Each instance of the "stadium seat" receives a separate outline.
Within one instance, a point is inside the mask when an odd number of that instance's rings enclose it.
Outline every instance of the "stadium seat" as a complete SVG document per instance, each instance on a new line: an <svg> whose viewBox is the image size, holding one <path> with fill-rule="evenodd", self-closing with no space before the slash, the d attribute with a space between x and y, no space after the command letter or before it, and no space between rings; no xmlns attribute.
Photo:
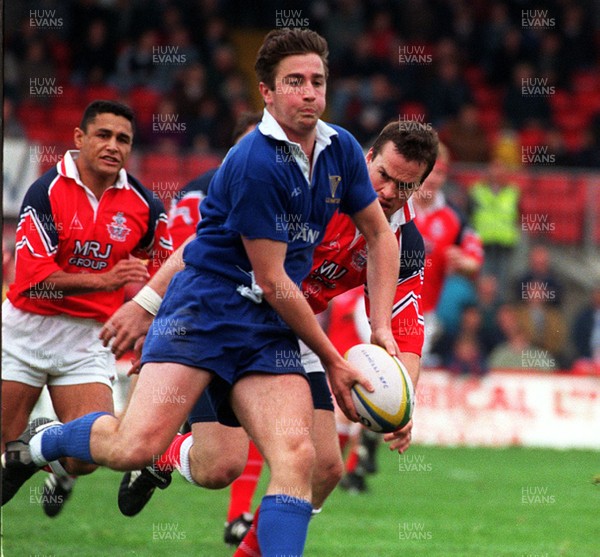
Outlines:
<svg viewBox="0 0 600 557"><path fill-rule="evenodd" d="M154 191L161 190L176 191L185 185L185 180L183 170L183 159L177 155L152 154L148 154L143 156L140 162L138 170L138 177L146 187Z"/></svg>
<svg viewBox="0 0 600 557"><path fill-rule="evenodd" d="M84 96L85 96L86 105L95 100L117 100L119 97L119 91L116 87L109 85L94 85L86 88Z"/></svg>
<svg viewBox="0 0 600 557"><path fill-rule="evenodd" d="M186 178L186 182L201 175L210 169L218 167L221 163L222 158L209 154L204 155L189 155L185 158L184 167L184 173Z"/></svg>
<svg viewBox="0 0 600 557"><path fill-rule="evenodd" d="M161 99L161 94L154 90L143 87L136 87L129 94L129 103L135 112L137 121L141 124L146 124L152 121L152 115L157 111L159 103Z"/></svg>

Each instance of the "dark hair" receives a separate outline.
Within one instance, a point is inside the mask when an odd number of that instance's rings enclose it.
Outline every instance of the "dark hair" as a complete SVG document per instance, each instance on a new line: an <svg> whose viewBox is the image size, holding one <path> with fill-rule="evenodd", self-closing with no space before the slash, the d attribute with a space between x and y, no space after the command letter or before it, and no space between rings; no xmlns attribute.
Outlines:
<svg viewBox="0 0 600 557"><path fill-rule="evenodd" d="M251 112L247 111L241 113L237 120L232 133L232 144L235 144L245 133L249 126L255 126L261 121L263 113L261 112Z"/></svg>
<svg viewBox="0 0 600 557"><path fill-rule="evenodd" d="M118 102L109 100L95 100L88 105L85 110L79 127L84 131L86 131L87 125L96 118L97 114L109 113L124 117L126 119L131 123L133 132L135 129L135 120L133 110L128 106Z"/></svg>
<svg viewBox="0 0 600 557"><path fill-rule="evenodd" d="M288 56L315 53L320 57L323 63L326 79L328 75L328 46L326 40L316 32L308 29L292 29L284 28L271 31L266 36L261 47L258 52L255 64L255 71L259 82L263 82L271 89L275 89L275 74L277 66L281 60Z"/></svg>
<svg viewBox="0 0 600 557"><path fill-rule="evenodd" d="M438 149L439 141L437 132L430 126L416 121L393 121L385 126L375 141L372 147L372 158L376 157L389 140L393 143L397 152L403 156L407 161L413 161L426 164L426 170L422 177L421 182L429 175L435 164L438 153Z"/></svg>

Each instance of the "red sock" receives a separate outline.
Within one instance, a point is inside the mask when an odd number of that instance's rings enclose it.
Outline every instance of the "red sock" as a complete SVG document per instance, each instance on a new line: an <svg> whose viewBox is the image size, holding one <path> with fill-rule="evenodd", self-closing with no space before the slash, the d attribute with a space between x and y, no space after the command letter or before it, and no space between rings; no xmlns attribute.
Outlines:
<svg viewBox="0 0 600 557"><path fill-rule="evenodd" d="M252 498L256 489L259 480L263 465L263 460L262 456L252 441L249 445L248 460L245 468L241 475L231 485L229 511L228 509L227 521L231 521L244 513L249 513L252 506Z"/></svg>
<svg viewBox="0 0 600 557"><path fill-rule="evenodd" d="M261 557L261 551L258 543L257 532L260 504L255 511L252 526L236 550L232 557Z"/></svg>
<svg viewBox="0 0 600 557"><path fill-rule="evenodd" d="M346 464L346 472L350 473L355 471L354 470L356 469L358 462L359 458L358 453L356 449L352 449L352 450L349 455Z"/></svg>
<svg viewBox="0 0 600 557"><path fill-rule="evenodd" d="M154 459L153 465L155 469L162 471L171 472L180 465L180 449L182 444L192 433L190 432L185 434L177 434L163 455L156 459Z"/></svg>
<svg viewBox="0 0 600 557"><path fill-rule="evenodd" d="M338 438L340 446L340 449L343 451L350 438L349 434L345 432L344 433L338 432Z"/></svg>

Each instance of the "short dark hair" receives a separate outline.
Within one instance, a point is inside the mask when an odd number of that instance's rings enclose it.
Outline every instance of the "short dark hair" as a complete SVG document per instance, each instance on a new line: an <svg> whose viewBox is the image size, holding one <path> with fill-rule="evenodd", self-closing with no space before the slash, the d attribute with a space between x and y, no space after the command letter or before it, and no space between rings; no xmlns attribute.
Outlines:
<svg viewBox="0 0 600 557"><path fill-rule="evenodd" d="M97 114L109 113L124 117L126 119L131 123L133 132L135 129L135 119L133 110L128 106L118 102L110 100L95 100L88 105L84 111L81 122L79 127L84 131L86 131L87 125L96 118Z"/></svg>
<svg viewBox="0 0 600 557"><path fill-rule="evenodd" d="M232 144L235 144L245 133L249 126L257 125L261 121L263 113L261 112L252 112L246 111L241 113L237 120L232 133Z"/></svg>
<svg viewBox="0 0 600 557"><path fill-rule="evenodd" d="M372 158L376 157L387 142L391 141L394 145L397 152L403 156L407 161L413 161L426 164L426 169L421 182L429 175L435 164L438 153L439 140L437 132L430 126L417 121L400 121L396 120L386 125L381 132L375 141L372 147Z"/></svg>
<svg viewBox="0 0 600 557"><path fill-rule="evenodd" d="M314 31L307 29L295 29L283 28L270 31L266 36L261 47L258 52L255 64L255 71L259 82L263 82L271 89L275 89L275 74L277 66L281 60L288 56L315 53L320 57L323 63L326 79L328 75L328 58L329 52L327 42L324 38Z"/></svg>

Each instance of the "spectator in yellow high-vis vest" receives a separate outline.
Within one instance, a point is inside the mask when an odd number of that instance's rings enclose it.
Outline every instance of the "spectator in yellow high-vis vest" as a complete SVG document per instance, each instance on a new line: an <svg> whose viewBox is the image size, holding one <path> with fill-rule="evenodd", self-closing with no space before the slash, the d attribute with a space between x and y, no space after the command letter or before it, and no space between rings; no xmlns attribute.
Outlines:
<svg viewBox="0 0 600 557"><path fill-rule="evenodd" d="M495 275L501 288L507 285L509 277L509 269L514 249L518 244L520 238L519 215L520 190L518 186L509 182L506 167L500 159L494 159L490 164L487 178L475 183L471 188L469 194L469 213L471 224L481 238L485 252L484 274L491 274Z"/></svg>

